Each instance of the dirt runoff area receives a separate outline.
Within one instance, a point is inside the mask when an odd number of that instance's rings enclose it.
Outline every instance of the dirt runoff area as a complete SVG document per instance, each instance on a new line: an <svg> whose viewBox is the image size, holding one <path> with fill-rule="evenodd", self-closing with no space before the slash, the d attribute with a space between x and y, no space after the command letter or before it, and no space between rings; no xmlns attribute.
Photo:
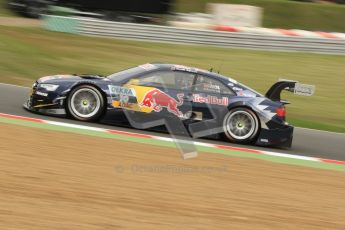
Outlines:
<svg viewBox="0 0 345 230"><path fill-rule="evenodd" d="M42 22L40 20L36 19L32 19L17 17L4 17L0 16L0 26L6 26L23 27L37 27L42 26Z"/></svg>
<svg viewBox="0 0 345 230"><path fill-rule="evenodd" d="M1 229L31 230L74 229L160 229L246 229L250 230L265 229L345 229L345 173L341 172L285 165L258 160L204 153L192 160L182 160L175 149L82 135L0 124L0 221Z"/></svg>

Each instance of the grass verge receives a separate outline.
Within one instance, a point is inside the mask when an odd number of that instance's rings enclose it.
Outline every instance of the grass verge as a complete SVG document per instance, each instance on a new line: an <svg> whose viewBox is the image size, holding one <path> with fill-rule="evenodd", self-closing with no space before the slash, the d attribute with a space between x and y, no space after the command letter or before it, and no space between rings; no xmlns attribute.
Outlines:
<svg viewBox="0 0 345 230"><path fill-rule="evenodd" d="M27 121L13 119L0 117L0 124L3 123L18 125L34 128L46 129L50 130L66 132L100 137L105 138L111 138L125 141L129 141L138 143L168 147L176 148L175 144L171 142L149 139L137 137L132 137L119 134L113 134L82 129L51 125L38 123ZM281 157L265 155L261 154L254 154L249 152L233 150L228 150L217 148L208 147L200 146L196 146L199 152L205 152L214 153L232 156L248 158L264 160L273 162L277 163L308 167L315 168L333 170L341 171L345 171L345 166L340 164L331 164L323 162L311 161Z"/></svg>
<svg viewBox="0 0 345 230"><path fill-rule="evenodd" d="M10 11L7 6L7 0L0 0L0 16L15 16L15 14Z"/></svg>
<svg viewBox="0 0 345 230"><path fill-rule="evenodd" d="M345 99L343 95L345 87L344 71L345 56L279 52L258 51L235 49L226 49L200 46L167 44L89 37L50 32L34 28L16 28L0 26L0 82L30 86L34 80L41 76L64 73L79 73L102 74L107 75L122 69L148 62L162 62L182 64L207 69L212 67L216 70L220 70L222 74L230 76L245 84L263 93L279 78L292 79L302 82L316 85L316 95L312 97L302 97L284 92L283 98L292 102L288 107L288 120L294 125L311 128L341 132L345 132Z"/></svg>

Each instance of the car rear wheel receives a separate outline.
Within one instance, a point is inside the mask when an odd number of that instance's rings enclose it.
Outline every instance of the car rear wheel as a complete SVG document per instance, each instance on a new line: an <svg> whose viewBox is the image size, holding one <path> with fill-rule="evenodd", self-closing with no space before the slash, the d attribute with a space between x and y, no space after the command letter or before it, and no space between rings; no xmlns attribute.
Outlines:
<svg viewBox="0 0 345 230"><path fill-rule="evenodd" d="M87 85L83 85L76 88L70 93L67 102L67 110L71 116L78 120L85 121L94 121L100 118L103 113L104 109L104 99L101 93L95 87Z"/></svg>
<svg viewBox="0 0 345 230"><path fill-rule="evenodd" d="M223 122L223 127L225 136L232 142L246 144L253 142L257 136L259 129L259 121L256 115L252 110L245 108L236 108L229 111L226 115Z"/></svg>

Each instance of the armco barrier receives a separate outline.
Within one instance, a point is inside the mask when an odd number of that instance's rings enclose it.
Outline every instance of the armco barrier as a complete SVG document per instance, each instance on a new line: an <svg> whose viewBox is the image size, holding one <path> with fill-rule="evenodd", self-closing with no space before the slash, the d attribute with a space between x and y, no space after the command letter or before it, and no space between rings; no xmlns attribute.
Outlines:
<svg viewBox="0 0 345 230"><path fill-rule="evenodd" d="M175 43L206 45L221 47L246 48L264 50L292 51L311 52L319 53L340 54L345 55L345 40L340 39L314 38L294 37L257 34L252 34L237 32L236 33L206 30L190 29L153 25L116 22L94 19L78 17L72 17L52 16L46 15L44 18L46 28L53 31L70 32L87 35L112 37L117 38L131 39L162 42ZM63 29L63 24L73 25L73 29Z"/></svg>
<svg viewBox="0 0 345 230"><path fill-rule="evenodd" d="M45 28L49 30L54 31L70 33L77 33L79 26L79 20L75 18L69 17L51 16L47 15L49 16L43 16L44 24Z"/></svg>

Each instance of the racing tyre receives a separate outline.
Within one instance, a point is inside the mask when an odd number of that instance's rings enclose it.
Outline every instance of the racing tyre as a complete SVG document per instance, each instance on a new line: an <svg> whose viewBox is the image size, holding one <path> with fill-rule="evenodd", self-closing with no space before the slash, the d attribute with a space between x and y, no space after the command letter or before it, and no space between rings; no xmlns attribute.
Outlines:
<svg viewBox="0 0 345 230"><path fill-rule="evenodd" d="M74 118L78 120L85 121L95 121L99 119L103 114L105 106L104 99L102 95L99 90L92 86L86 85L82 85L72 90L67 99L67 110L70 115Z"/></svg>
<svg viewBox="0 0 345 230"><path fill-rule="evenodd" d="M236 108L229 111L226 115L223 121L223 128L226 138L232 142L237 143L245 144L252 143L256 138L258 134L259 130L259 121L256 115L252 110L245 108Z"/></svg>

